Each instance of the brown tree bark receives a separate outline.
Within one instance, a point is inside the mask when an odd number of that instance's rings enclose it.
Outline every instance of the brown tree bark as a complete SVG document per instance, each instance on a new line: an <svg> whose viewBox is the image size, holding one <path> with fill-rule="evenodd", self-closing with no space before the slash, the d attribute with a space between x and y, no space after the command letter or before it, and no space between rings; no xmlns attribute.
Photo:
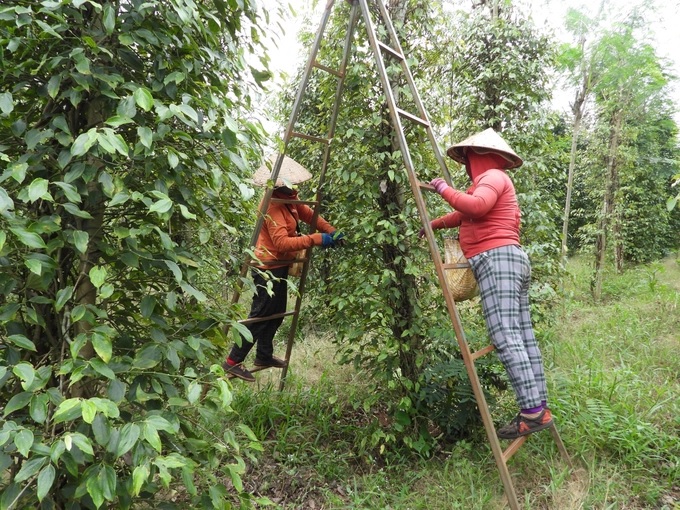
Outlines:
<svg viewBox="0 0 680 510"><path fill-rule="evenodd" d="M382 247L383 264L394 271L396 276L396 290L390 304L395 311L395 321L392 326L392 334L403 346L399 353L401 373L410 380L416 378L418 374L416 358L423 340L419 335L408 334L404 337L404 332L408 329L415 318L416 311L413 305L412 292L417 288L414 276L406 273L406 261L408 257L400 256L399 248L389 243L385 243ZM390 221L405 210L405 196L410 190L403 185L389 179L388 174L390 168L391 158L387 157L384 160L384 167L380 172L386 185L385 189L377 203L384 218ZM406 0L390 0L388 7L394 26L405 26L408 22ZM386 103L383 108L383 129L391 141L391 146L384 149L393 153L400 149L390 119ZM399 86L403 85L402 80L394 79L390 85L393 91L395 102L399 105Z"/></svg>
<svg viewBox="0 0 680 510"><path fill-rule="evenodd" d="M572 191L576 156L581 124L584 112L584 106L585 100L590 92L591 82L591 69L582 64L582 80L581 87L577 92L574 102L571 107L574 116L572 128L572 140L570 152L570 157L563 224L561 253L563 265L566 265L568 250L567 243ZM585 45L585 37L581 37L579 42L582 52Z"/></svg>
<svg viewBox="0 0 680 510"><path fill-rule="evenodd" d="M620 110L615 112L612 119L609 145L608 150L605 189L603 200L602 214L598 224L598 231L596 241L596 247L595 268L593 280L591 286L594 299L601 300L602 282L602 271L606 260L607 238L607 233L614 208L615 194L618 181L617 155L623 119L623 114Z"/></svg>
<svg viewBox="0 0 680 510"><path fill-rule="evenodd" d="M90 269L96 265L101 255L97 247L103 234L104 212L104 198L100 183L94 180L88 184L88 196L84 205L85 210L90 213L93 219L78 219L78 229L88 233L89 240L86 252L81 254L78 263L76 286L74 294L74 302L78 305L96 305L97 290L91 281L89 274ZM100 124L106 119L105 102L103 98L95 98L87 104L85 114L86 126L95 126ZM72 386L66 393L71 397L83 397L88 398L97 395L98 388L78 383ZM74 327L74 335L83 334L88 334L91 329L91 325L85 321L78 321ZM96 355L91 342L87 342L80 351L80 355L88 360ZM100 159L88 158L88 164L95 167L99 170L103 165ZM66 337L62 340L66 343Z"/></svg>

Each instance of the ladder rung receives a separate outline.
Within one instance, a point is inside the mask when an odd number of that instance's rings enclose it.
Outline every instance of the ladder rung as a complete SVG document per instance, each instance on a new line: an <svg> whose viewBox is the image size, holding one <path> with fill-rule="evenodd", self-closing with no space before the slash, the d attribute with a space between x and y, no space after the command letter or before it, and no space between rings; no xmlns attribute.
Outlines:
<svg viewBox="0 0 680 510"><path fill-rule="evenodd" d="M401 60L405 60L404 55L403 55L395 50L389 46L379 41L377 43L379 47L396 58Z"/></svg>
<svg viewBox="0 0 680 510"><path fill-rule="evenodd" d="M427 128L428 127L430 126L429 122L401 109L397 108L397 112L402 116L407 118L414 122L423 126Z"/></svg>
<svg viewBox="0 0 680 510"><path fill-rule="evenodd" d="M446 270L447 269L466 269L470 267L470 263L449 263L445 264L442 264L442 268Z"/></svg>
<svg viewBox="0 0 680 510"><path fill-rule="evenodd" d="M528 436L521 436L511 442L511 443L508 447L503 453L502 455L504 462L507 462L519 449L526 440Z"/></svg>
<svg viewBox="0 0 680 510"><path fill-rule="evenodd" d="M290 203L303 204L307 205L314 206L318 205L319 201L303 201L295 199L287 199L275 198L271 198L271 202L274 203Z"/></svg>
<svg viewBox="0 0 680 510"><path fill-rule="evenodd" d="M258 322L262 322L266 321L285 317L295 315L295 311L288 311L276 314L265 317L258 317L245 319L238 321L241 324L249 324Z"/></svg>
<svg viewBox="0 0 680 510"><path fill-rule="evenodd" d="M280 266L289 265L300 262L305 262L309 259L306 256L301 258L289 259L281 259L266 261L262 261L252 260L248 263L252 266L271 266L275 265Z"/></svg>
<svg viewBox="0 0 680 510"><path fill-rule="evenodd" d="M311 135L307 135L302 133L296 132L292 132L291 135L296 137L305 139L313 141L327 145L330 144L330 139L326 138L316 137Z"/></svg>
<svg viewBox="0 0 680 510"><path fill-rule="evenodd" d="M248 371L252 373L271 368L275 368L274 367L260 366L254 366L248 369ZM230 373L226 373L226 378L230 379L235 378L236 378L236 376Z"/></svg>
<svg viewBox="0 0 680 510"><path fill-rule="evenodd" d="M315 61L313 65L315 67L328 73L336 76L339 78L343 78L344 75L341 72L323 65L321 64L317 61Z"/></svg>
<svg viewBox="0 0 680 510"><path fill-rule="evenodd" d="M490 345L477 351L471 354L471 360L475 360L495 350L495 346L494 345Z"/></svg>
<svg viewBox="0 0 680 510"><path fill-rule="evenodd" d="M264 370L272 368L278 368L276 367L262 366L258 366L254 365L254 366L248 369L251 373L257 372L263 370Z"/></svg>
<svg viewBox="0 0 680 510"><path fill-rule="evenodd" d="M434 192L436 191L434 187L428 183L423 182L419 182L419 187L424 190Z"/></svg>

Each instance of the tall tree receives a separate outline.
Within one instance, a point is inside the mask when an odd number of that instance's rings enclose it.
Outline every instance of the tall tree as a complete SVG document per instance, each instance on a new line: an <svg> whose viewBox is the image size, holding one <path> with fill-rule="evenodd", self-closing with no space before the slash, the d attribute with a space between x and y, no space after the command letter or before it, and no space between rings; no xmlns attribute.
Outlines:
<svg viewBox="0 0 680 510"><path fill-rule="evenodd" d="M227 493L216 478L230 475L238 489L243 466L236 437L210 425L231 408L229 384L210 371L221 323L233 320L233 311L215 307L205 280L225 256L222 246L211 245L210 236L237 236L236 228L253 192L241 180L264 137L260 125L246 121L258 83L267 78L266 59L249 67L244 56L260 47L259 15L254 2L81 1L19 0L0 6L0 300L0 394L3 422L0 432L0 508L97 508L103 505L129 509L137 500L156 496L161 489L181 482L193 506L226 506Z"/></svg>
<svg viewBox="0 0 680 510"><path fill-rule="evenodd" d="M597 58L600 63L602 70L595 92L599 118L606 128L606 150L603 155L604 179L602 206L598 222L595 251L595 265L592 288L595 299L601 298L602 282L602 272L607 251L607 242L610 232L613 237L616 266L621 271L623 263L620 208L617 208L616 199L620 183L621 166L631 162L620 149L629 145L635 131L631 125L632 121L645 113L645 107L652 98L663 92L667 82L659 61L650 45L639 42L635 35L634 28L631 24L622 24L619 29L603 36L597 46Z"/></svg>
<svg viewBox="0 0 680 510"><path fill-rule="evenodd" d="M596 79L594 63L590 55L589 49L586 45L587 37L597 25L595 21L574 9L570 9L567 14L567 28L578 38L577 45L565 45L561 52L561 64L571 73L571 79L577 86L573 103L570 104L573 117L571 129L571 144L563 223L562 234L562 246L561 251L562 263L566 264L571 202L579 136L588 99L593 90Z"/></svg>
<svg viewBox="0 0 680 510"><path fill-rule="evenodd" d="M620 234L621 238L619 257L627 263L647 263L662 258L671 250L680 246L680 240L677 235L680 217L677 211L668 211L667 203L672 194L669 184L678 166L680 151L677 143L678 127L672 117L675 109L668 97L662 94L655 97L650 97L644 113L630 123L635 135L627 151L630 153L631 163L620 176L620 184L617 200L618 214L621 224Z"/></svg>

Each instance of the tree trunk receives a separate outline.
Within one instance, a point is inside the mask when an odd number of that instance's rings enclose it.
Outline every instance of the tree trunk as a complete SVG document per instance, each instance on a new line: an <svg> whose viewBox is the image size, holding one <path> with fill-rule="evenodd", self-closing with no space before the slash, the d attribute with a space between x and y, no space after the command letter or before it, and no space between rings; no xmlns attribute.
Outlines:
<svg viewBox="0 0 680 510"><path fill-rule="evenodd" d="M582 64L581 72L582 76L582 82L580 90L577 91L575 100L572 106L572 112L574 116L572 131L572 139L566 196L562 236L562 248L561 252L563 265L566 266L568 250L567 246L569 221L575 162L578 143L578 136L580 131L581 123L583 117L585 100L590 90L591 75L590 71L586 66ZM581 37L580 44L582 51L585 45L585 37Z"/></svg>
<svg viewBox="0 0 680 510"><path fill-rule="evenodd" d="M396 274L395 291L390 299L391 308L395 311L395 319L392 325L392 334L403 346L399 354L401 371L404 377L411 379L416 379L418 372L416 358L422 343L422 338L418 335L408 334L404 337L404 333L414 321L416 312L413 305L412 292L417 287L413 275L406 274L406 261L409 257L404 257L397 246L388 242L382 245L383 260L385 267L391 268ZM386 185L385 191L381 196L379 202L379 208L386 220L393 221L395 217L399 217L405 208L405 195L408 191L400 184L390 179L388 175L392 158L386 156L384 166L380 173ZM406 0L391 0L389 3L390 15L395 26L404 26L407 21ZM385 147L386 151L396 152L399 148L386 104L382 115L386 121L383 125L391 141L391 147ZM395 102L399 105L399 82L395 80L390 84L393 91Z"/></svg>
<svg viewBox="0 0 680 510"><path fill-rule="evenodd" d="M617 156L620 134L622 125L623 115L621 111L617 111L612 120L612 126L607 161L607 168L602 213L598 226L598 232L596 240L596 252L594 277L592 285L592 292L595 300L601 300L602 278L602 272L606 259L607 237L607 231L609 227L609 220L614 209L614 201L618 179Z"/></svg>
<svg viewBox="0 0 680 510"><path fill-rule="evenodd" d="M562 258L562 262L566 267L568 249L567 246L571 198L573 186L573 179L578 138L582 116L582 111L580 108L574 118L572 134L572 138L568 176L564 215L562 235L562 247L561 252Z"/></svg>
<svg viewBox="0 0 680 510"><path fill-rule="evenodd" d="M479 0L476 2L473 0L472 4L472 8L475 9L488 8L490 16L492 20L497 20L499 16L500 12L499 5L499 0Z"/></svg>
<svg viewBox="0 0 680 510"><path fill-rule="evenodd" d="M623 243L621 237L621 219L619 216L618 212L615 214L612 232L615 247L614 251L615 255L615 263L617 272L620 273L623 271L624 261L624 248Z"/></svg>
<svg viewBox="0 0 680 510"><path fill-rule="evenodd" d="M624 266L624 244L622 236L622 226L623 224L622 211L617 199L619 194L619 177L618 170L617 168L612 177L613 193L613 202L614 200L612 219L612 238L614 245L615 266L618 273L622 273Z"/></svg>
<svg viewBox="0 0 680 510"><path fill-rule="evenodd" d="M104 213L104 198L100 183L94 179L88 185L88 195L85 202L85 210L90 213L93 219L78 219L78 229L88 233L89 239L86 252L81 254L78 265L77 282L74 295L74 302L78 305L96 305L97 290L89 276L89 272L99 261L101 254L97 247L103 235ZM104 98L95 98L87 105L85 114L87 126L95 126L101 124L107 117ZM98 388L79 383L73 385L67 393L72 397L91 397L97 394ZM78 321L75 325L75 334L88 334L93 327L86 321ZM80 356L88 360L96 355L91 342L87 342L80 351ZM100 159L88 158L88 164L100 170L103 165Z"/></svg>

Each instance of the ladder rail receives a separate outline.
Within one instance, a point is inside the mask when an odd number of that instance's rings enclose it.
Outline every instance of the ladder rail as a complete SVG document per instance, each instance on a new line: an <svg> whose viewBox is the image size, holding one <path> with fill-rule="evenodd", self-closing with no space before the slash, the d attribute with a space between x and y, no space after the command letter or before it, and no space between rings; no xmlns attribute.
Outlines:
<svg viewBox="0 0 680 510"><path fill-rule="evenodd" d="M389 23L386 22L387 30L393 45L404 58L400 59L400 63L403 73L412 92L414 101L421 117L427 122L428 126L426 129L427 135L434 152L435 156L447 183L451 185L452 181L448 168L439 148L439 146L433 131L429 117L419 94L413 77L407 62L397 34L383 0L376 0L381 14L384 20L389 20Z"/></svg>
<svg viewBox="0 0 680 510"><path fill-rule="evenodd" d="M334 98L334 104L329 121L327 136L328 142L325 146L322 161L322 165L317 184L316 203L312 220L311 232L315 231L316 222L318 218L323 197L324 187L332 143L334 137L338 119L348 63L351 55L352 41L358 17L358 9L354 3L351 8L349 24L345 39L340 67L337 73L330 73L336 76L338 81ZM304 262L296 299L295 310L287 338L285 358L288 362L291 357L305 286L312 253L311 252ZM288 371L288 363L282 370L279 382L279 390L283 391ZM311 66L306 69L305 83L307 83L312 70ZM335 0L329 0L326 8L329 13ZM322 22L318 33L322 34L326 24ZM298 95L302 97L305 89L301 87ZM321 68L314 56L315 67ZM292 125L288 127L291 133L294 126ZM292 116L290 122L294 122Z"/></svg>
<svg viewBox="0 0 680 510"><path fill-rule="evenodd" d="M352 4L349 22L344 44L342 58L339 70L339 75L334 100L334 105L329 122L329 128L327 136L328 140L333 140L339 114L342 95L344 90L345 79L348 65L351 56L352 42L358 18L358 10L356 4ZM326 146L324 152L321 173L319 179L320 180L318 193L322 193L328 165L330 159L331 143Z"/></svg>

